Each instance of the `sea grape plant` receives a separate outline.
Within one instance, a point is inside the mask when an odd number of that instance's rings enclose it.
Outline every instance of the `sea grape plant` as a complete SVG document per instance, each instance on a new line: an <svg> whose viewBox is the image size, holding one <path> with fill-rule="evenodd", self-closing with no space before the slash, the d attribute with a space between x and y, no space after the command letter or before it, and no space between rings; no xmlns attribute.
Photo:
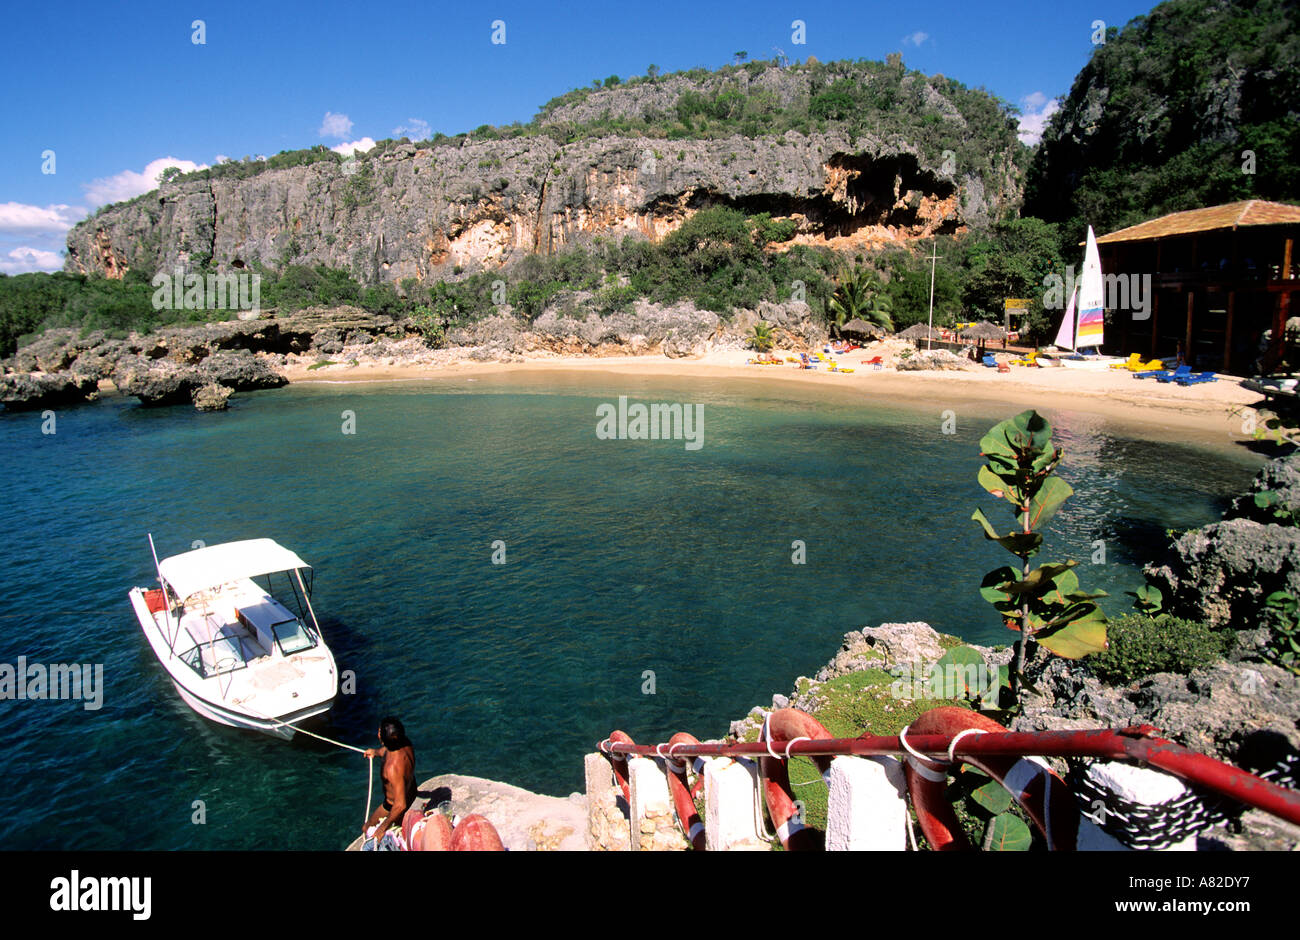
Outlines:
<svg viewBox="0 0 1300 940"><path fill-rule="evenodd" d="M1074 559L1059 563L1044 563L1032 569L1030 559L1038 554L1044 541L1043 528L1074 490L1054 472L1064 452L1052 443L1052 426L1034 410L1028 410L996 425L980 441L981 454L988 462L979 469L978 481L992 496L1008 501L1017 523L1014 530L1001 535L979 508L971 515L983 528L986 536L1020 560L1017 567L1003 566L987 573L981 584L981 595L1001 614L1008 628L1019 631L1010 678L1011 701L1017 701L1031 641L1056 655L1073 659L1106 649L1106 617L1094 600L1106 593L1081 591Z"/></svg>
<svg viewBox="0 0 1300 940"><path fill-rule="evenodd" d="M1287 591L1275 591L1265 599L1265 613L1272 630L1266 653L1280 665L1300 676L1300 619L1297 615L1300 610L1300 600Z"/></svg>

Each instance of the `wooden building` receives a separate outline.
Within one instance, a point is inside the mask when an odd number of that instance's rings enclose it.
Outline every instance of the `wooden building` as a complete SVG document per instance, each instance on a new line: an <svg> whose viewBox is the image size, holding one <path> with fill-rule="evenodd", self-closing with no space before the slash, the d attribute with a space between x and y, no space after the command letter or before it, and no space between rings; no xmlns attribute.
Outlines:
<svg viewBox="0 0 1300 940"><path fill-rule="evenodd" d="M1262 359L1264 372L1271 372L1287 352L1287 320L1300 315L1300 259L1294 248L1300 237L1300 206L1257 200L1246 201L1169 214L1097 238L1103 271L1108 278L1107 317L1108 351L1126 355L1135 352L1151 357L1172 357L1181 349L1186 362L1196 368L1241 375L1255 374L1257 361ZM1150 291L1145 310L1134 310L1134 291L1149 274ZM1125 291L1110 292L1113 282L1129 290L1128 304L1113 301ZM1261 344L1265 330L1273 331L1267 349Z"/></svg>

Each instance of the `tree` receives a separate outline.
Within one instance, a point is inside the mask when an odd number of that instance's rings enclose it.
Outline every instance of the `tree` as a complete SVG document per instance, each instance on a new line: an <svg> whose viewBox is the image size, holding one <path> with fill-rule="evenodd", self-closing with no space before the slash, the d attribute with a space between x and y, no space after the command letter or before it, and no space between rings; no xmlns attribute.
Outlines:
<svg viewBox="0 0 1300 940"><path fill-rule="evenodd" d="M774 347L775 341L772 324L760 320L753 328L749 340L757 352L768 352Z"/></svg>
<svg viewBox="0 0 1300 940"><path fill-rule="evenodd" d="M747 51L742 50L734 53L734 57L737 64L740 64L746 61L748 57Z"/></svg>
<svg viewBox="0 0 1300 940"><path fill-rule="evenodd" d="M892 304L874 272L862 266L856 266L851 269L842 269L836 280L836 287L827 302L828 317L837 335L844 324L853 319L860 318L876 323L892 332L893 324L891 314Z"/></svg>
<svg viewBox="0 0 1300 940"><path fill-rule="evenodd" d="M660 70L659 66L655 64L651 64L647 68L646 72L648 80L652 83L655 82L659 74Z"/></svg>
<svg viewBox="0 0 1300 940"><path fill-rule="evenodd" d="M971 518L982 526L986 537L1020 559L1019 570L1006 565L985 574L979 593L1002 615L1007 626L1019 631L1010 678L1011 698L1017 700L1031 641L1064 658L1074 659L1107 649L1106 618L1094 600L1107 594L1082 592L1074 569L1078 562L1046 563L1031 571L1030 558L1038 554L1043 542L1042 528L1074 490L1054 473L1064 453L1051 442L1051 424L1031 409L994 426L980 441L981 454L988 461L978 472L979 482L990 494L1009 503L1019 525L1012 532L1000 535L978 507Z"/></svg>
<svg viewBox="0 0 1300 940"><path fill-rule="evenodd" d="M1050 272L1061 274L1060 237L1058 227L1031 216L1002 222L996 226L991 238L971 240L965 247L965 264L968 271L963 292L963 304L969 314L982 319L1001 320L1007 298L1023 298L1031 301L1027 327L1031 332L1045 330L1049 319L1043 315L1041 299L1044 292L1044 280Z"/></svg>

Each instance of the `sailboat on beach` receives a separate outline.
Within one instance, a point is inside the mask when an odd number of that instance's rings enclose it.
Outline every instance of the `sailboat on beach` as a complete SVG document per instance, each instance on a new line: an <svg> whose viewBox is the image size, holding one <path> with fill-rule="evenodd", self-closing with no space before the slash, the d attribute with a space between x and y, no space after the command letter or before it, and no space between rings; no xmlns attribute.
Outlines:
<svg viewBox="0 0 1300 940"><path fill-rule="evenodd" d="M1104 284L1096 238L1090 225L1087 234L1084 261L1080 279L1071 295L1054 343L1055 349L1044 353L1066 367L1106 368L1112 363L1120 360L1116 357L1102 355L1097 351L1104 340Z"/></svg>

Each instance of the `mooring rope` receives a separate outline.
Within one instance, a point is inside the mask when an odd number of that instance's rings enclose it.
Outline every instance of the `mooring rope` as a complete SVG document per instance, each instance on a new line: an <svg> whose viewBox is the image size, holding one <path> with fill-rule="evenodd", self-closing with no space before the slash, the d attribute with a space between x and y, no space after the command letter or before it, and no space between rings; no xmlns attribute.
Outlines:
<svg viewBox="0 0 1300 940"><path fill-rule="evenodd" d="M281 727L289 727L299 733L305 734L341 748L357 752L366 755L366 749L347 744L307 730L286 721L279 720L261 713L244 702L234 702L258 716ZM363 835L365 823L369 821L373 795L373 756L368 756L368 787L365 814L363 821Z"/></svg>

